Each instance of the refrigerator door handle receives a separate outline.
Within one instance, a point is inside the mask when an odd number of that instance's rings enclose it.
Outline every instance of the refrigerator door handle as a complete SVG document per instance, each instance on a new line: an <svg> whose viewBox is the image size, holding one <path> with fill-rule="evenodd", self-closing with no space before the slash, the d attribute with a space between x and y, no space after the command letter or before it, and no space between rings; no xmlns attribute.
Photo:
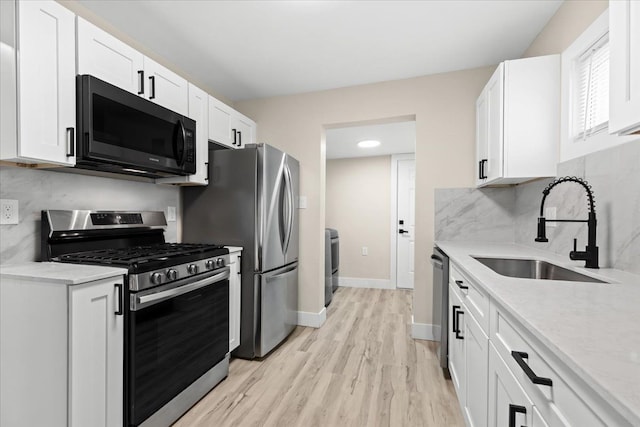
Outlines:
<svg viewBox="0 0 640 427"><path fill-rule="evenodd" d="M279 187L278 192L278 217L279 235L281 247L283 254L286 253L286 248L285 250L288 222L288 208L286 207L288 196L286 190L287 185L286 180L285 166L282 165L278 182Z"/></svg>
<svg viewBox="0 0 640 427"><path fill-rule="evenodd" d="M284 253L287 253L292 233L295 210L294 201L291 173L289 168L287 164L284 170L284 174L287 191L287 206L288 210L287 225L287 231L285 240Z"/></svg>

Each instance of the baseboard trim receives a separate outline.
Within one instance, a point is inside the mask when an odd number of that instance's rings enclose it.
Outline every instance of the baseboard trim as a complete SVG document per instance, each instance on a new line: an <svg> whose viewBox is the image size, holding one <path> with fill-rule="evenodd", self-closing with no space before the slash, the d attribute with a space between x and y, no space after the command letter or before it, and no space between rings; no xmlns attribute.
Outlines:
<svg viewBox="0 0 640 427"><path fill-rule="evenodd" d="M414 319L412 315L412 338L425 340L436 341L440 341L440 333L441 329L440 325L427 324L414 322Z"/></svg>
<svg viewBox="0 0 640 427"><path fill-rule="evenodd" d="M339 286L342 287L363 288L376 289L396 289L395 285L388 279L355 278L349 277L339 277Z"/></svg>
<svg viewBox="0 0 640 427"><path fill-rule="evenodd" d="M326 319L326 308L322 307L324 308L318 313L307 312L299 311L297 313L297 324L301 326L311 327L315 328L319 328L325 323Z"/></svg>

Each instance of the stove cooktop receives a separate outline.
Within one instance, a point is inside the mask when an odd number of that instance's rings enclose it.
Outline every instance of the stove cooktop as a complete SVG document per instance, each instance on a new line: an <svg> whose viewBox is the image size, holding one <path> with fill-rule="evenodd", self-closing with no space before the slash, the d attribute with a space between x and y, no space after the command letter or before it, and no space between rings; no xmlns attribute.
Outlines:
<svg viewBox="0 0 640 427"><path fill-rule="evenodd" d="M163 243L153 245L128 247L124 248L95 250L65 254L55 258L52 260L62 262L101 265L128 267L130 275L186 263L192 261L228 254L229 250L222 246L206 244Z"/></svg>

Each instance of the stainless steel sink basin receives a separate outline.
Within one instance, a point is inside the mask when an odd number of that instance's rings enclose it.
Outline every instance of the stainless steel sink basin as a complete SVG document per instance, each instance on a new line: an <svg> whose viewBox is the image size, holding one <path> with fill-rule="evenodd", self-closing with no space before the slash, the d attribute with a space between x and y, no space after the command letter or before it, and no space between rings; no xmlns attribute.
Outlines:
<svg viewBox="0 0 640 427"><path fill-rule="evenodd" d="M545 261L532 259L516 259L496 258L474 257L474 258L500 275L518 278L555 280L581 282L608 283Z"/></svg>

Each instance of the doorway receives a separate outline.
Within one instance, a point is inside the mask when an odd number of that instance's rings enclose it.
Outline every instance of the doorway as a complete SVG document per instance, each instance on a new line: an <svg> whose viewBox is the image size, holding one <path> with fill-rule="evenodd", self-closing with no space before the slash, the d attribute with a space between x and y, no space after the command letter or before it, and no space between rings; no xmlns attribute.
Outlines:
<svg viewBox="0 0 640 427"><path fill-rule="evenodd" d="M339 286L381 289L413 289L415 175L415 117L405 117L373 122L363 122L326 127L326 160L325 227L338 230L340 241ZM356 144L363 141L369 141L360 145L375 145L368 148L361 148ZM398 226L398 220L402 220L406 229ZM403 205L398 214L398 201ZM396 238L402 228L402 238ZM398 172L402 173L398 182Z"/></svg>

